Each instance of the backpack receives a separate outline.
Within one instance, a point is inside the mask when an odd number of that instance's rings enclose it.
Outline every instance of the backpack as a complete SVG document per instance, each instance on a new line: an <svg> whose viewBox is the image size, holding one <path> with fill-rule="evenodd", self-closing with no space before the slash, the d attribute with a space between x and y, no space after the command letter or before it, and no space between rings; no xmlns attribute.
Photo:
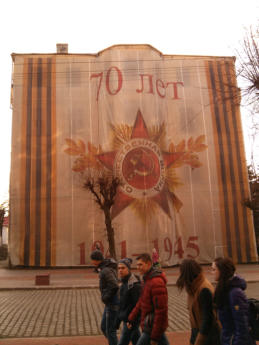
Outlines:
<svg viewBox="0 0 259 345"><path fill-rule="evenodd" d="M249 322L251 329L251 335L254 340L259 340L259 300L253 298L249 298L248 301L249 308L248 311Z"/></svg>

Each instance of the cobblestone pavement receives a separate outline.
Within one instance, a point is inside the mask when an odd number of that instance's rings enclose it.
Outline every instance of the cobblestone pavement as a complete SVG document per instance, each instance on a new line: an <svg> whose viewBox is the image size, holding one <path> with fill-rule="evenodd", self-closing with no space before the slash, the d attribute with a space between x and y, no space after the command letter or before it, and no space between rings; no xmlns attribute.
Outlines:
<svg viewBox="0 0 259 345"><path fill-rule="evenodd" d="M100 335L101 333L99 326L103 309L103 305L100 300L100 295L98 289L57 289L53 290L18 290L0 291L0 303L1 307L0 316L0 337L7 338L41 337L78 336ZM186 308L186 297L185 293L179 294L175 286L168 287L169 295L169 323L168 332L183 331L189 329L189 325L188 316ZM248 284L247 295L250 297L259 298L259 282Z"/></svg>

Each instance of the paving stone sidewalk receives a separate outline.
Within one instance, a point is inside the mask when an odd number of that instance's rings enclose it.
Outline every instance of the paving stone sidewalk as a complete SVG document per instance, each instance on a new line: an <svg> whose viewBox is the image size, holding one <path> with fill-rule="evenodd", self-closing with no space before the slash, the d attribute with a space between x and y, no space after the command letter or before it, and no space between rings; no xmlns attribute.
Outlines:
<svg viewBox="0 0 259 345"><path fill-rule="evenodd" d="M100 325L103 308L98 289L56 289L54 290L34 290L0 291L0 303L1 307L0 320L0 335L5 338L12 337L49 337L91 335L101 335ZM175 287L169 287L168 291L169 293L169 323L168 332L189 330L189 323L186 305L186 296L184 293L180 295Z"/></svg>
<svg viewBox="0 0 259 345"><path fill-rule="evenodd" d="M36 290L16 290L0 291L0 303L1 307L0 320L0 335L5 338L47 337L51 337L92 336L101 335L100 324L103 307L98 289L66 289ZM189 330L189 322L186 304L186 293L179 294L175 286L168 287L169 297L169 312L168 310L169 323L168 332L176 332ZM247 291L249 297L259 298L259 283L249 283Z"/></svg>

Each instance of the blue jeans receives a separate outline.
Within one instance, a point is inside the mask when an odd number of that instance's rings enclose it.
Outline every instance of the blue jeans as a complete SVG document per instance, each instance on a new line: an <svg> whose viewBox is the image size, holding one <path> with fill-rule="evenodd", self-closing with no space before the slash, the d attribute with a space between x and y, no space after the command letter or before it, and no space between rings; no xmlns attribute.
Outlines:
<svg viewBox="0 0 259 345"><path fill-rule="evenodd" d="M144 333L143 332L137 343L137 345L150 345L150 334ZM170 345L168 340L165 334L163 334L159 340L158 345Z"/></svg>
<svg viewBox="0 0 259 345"><path fill-rule="evenodd" d="M118 343L116 326L117 320L118 307L117 305L114 305L110 306L105 306L102 318L101 325L101 329L103 333L108 340L109 345L117 345Z"/></svg>
<svg viewBox="0 0 259 345"><path fill-rule="evenodd" d="M135 326L130 329L128 328L126 323L124 322L123 321L123 326L121 334L118 345L129 345L130 341L131 341L133 345L136 345L138 340L140 337L140 332L138 326Z"/></svg>

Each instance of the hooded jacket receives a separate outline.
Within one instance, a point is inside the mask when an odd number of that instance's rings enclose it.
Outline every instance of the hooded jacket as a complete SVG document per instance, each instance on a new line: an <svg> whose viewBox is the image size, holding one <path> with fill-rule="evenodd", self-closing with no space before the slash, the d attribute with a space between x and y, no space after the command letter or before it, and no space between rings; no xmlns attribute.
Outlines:
<svg viewBox="0 0 259 345"><path fill-rule="evenodd" d="M119 289L117 273L117 264L115 260L113 259L104 259L97 268L99 272L99 286L101 294L101 298L104 304L108 306L111 305L118 305L119 303L118 291Z"/></svg>
<svg viewBox="0 0 259 345"><path fill-rule="evenodd" d="M120 287L120 302L118 315L118 319L121 321L127 322L128 321L128 317L130 313L133 309L137 303L140 296L141 290L141 285L140 278L134 274L130 273L128 276L123 279L122 280L122 284Z"/></svg>
<svg viewBox="0 0 259 345"><path fill-rule="evenodd" d="M229 289L228 296L225 303L222 307L218 309L218 313L220 321L222 325L222 345L251 345L256 343L251 339L249 332L248 317L248 304L246 296L244 292L246 288L246 281L238 275L234 275L229 282Z"/></svg>
<svg viewBox="0 0 259 345"><path fill-rule="evenodd" d="M132 323L138 316L141 311L141 327L143 331L144 329L145 318L148 314L153 313L154 315L153 323L151 332L150 336L152 340L159 340L167 328L168 326L168 296L167 289L166 285L167 281L165 274L161 271L157 269L151 268L152 269L143 276L143 281L142 292L138 302L136 306L133 310L129 316L128 320Z"/></svg>

